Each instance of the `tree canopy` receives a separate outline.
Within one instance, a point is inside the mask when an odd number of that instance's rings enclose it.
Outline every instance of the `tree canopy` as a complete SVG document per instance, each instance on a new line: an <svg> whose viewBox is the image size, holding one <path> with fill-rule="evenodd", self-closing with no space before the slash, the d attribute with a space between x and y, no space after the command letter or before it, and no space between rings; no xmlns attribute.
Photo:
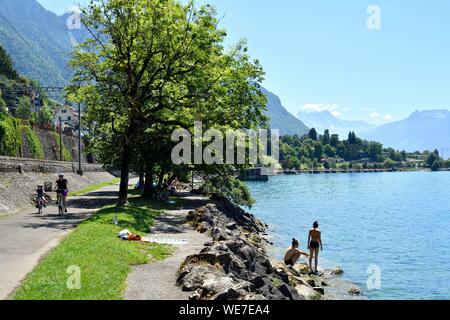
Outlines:
<svg viewBox="0 0 450 320"><path fill-rule="evenodd" d="M13 61L4 48L0 45L0 75L2 75L9 79L17 79L19 76L13 65Z"/></svg>
<svg viewBox="0 0 450 320"><path fill-rule="evenodd" d="M91 35L73 53L71 64L75 74L68 92L72 99L82 102L87 106L88 120L95 125L97 139L93 145L100 151L103 161L119 168L121 172L119 204L125 204L127 200L128 181L130 171L144 172L152 185L156 169L160 178L174 170L170 162L170 134L177 128L184 128L192 132L195 121L202 121L205 128L236 129L253 128L266 124L263 110L267 102L259 87L264 73L259 63L248 56L245 42L241 42L228 51L224 47L225 31L219 28L215 9L207 4L198 8L191 2L186 4L173 0L155 0L150 7L147 0L92 0L89 6L82 8L82 23ZM231 166L206 166L202 165L188 169L204 171L231 178Z"/></svg>

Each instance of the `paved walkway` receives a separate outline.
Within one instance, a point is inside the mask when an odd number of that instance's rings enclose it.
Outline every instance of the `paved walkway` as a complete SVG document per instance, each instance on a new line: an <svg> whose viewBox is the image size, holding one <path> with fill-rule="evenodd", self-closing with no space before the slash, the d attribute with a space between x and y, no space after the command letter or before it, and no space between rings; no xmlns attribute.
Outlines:
<svg viewBox="0 0 450 320"><path fill-rule="evenodd" d="M151 230L151 236L164 239L183 240L187 240L186 244L178 245L174 246L175 252L169 257L162 261L152 262L148 264L133 267L133 271L129 276L127 280L127 288L125 294L126 300L188 300L190 293L182 292L180 288L176 286L176 274L181 264L183 263L187 256L199 253L204 248L204 243L211 240L207 235L199 233L185 223L187 213L191 210L199 207L205 203L205 198L188 194L184 194L185 204L183 210L170 210L158 218L155 222L154 226Z"/></svg>
<svg viewBox="0 0 450 320"><path fill-rule="evenodd" d="M41 215L36 214L36 209L29 209L11 216L4 218L0 218L0 300L6 299L11 292L16 288L28 273L32 271L43 255L47 254L54 247L75 227L82 221L87 218L93 213L105 205L115 200L117 196L118 185L111 185L98 190L83 196L71 198L68 203L69 213L61 217L57 215L58 210L53 203L47 207ZM53 199L56 196L52 194Z"/></svg>

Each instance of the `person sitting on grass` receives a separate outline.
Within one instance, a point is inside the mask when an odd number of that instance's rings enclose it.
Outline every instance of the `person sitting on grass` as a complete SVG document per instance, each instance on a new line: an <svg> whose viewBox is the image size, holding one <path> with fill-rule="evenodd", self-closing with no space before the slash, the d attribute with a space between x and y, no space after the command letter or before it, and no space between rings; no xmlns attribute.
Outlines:
<svg viewBox="0 0 450 320"><path fill-rule="evenodd" d="M284 258L284 263L288 266L294 266L299 259L302 255L309 257L309 254L303 252L298 249L299 245L299 241L294 238L292 240L292 245L287 251Z"/></svg>

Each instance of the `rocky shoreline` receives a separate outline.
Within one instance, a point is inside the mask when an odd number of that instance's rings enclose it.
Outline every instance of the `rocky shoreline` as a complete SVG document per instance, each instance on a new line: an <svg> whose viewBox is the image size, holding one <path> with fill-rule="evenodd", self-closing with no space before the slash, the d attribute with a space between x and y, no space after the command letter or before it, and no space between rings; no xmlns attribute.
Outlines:
<svg viewBox="0 0 450 320"><path fill-rule="evenodd" d="M307 265L298 265L294 268L286 266L283 262L272 262L267 253L266 248L270 243L267 232L268 226L226 199L214 196L208 204L188 213L187 222L193 226L199 233L208 233L211 237L211 241L206 243L204 249L197 254L187 257L177 273L177 284L183 291L191 293L190 299L195 300L309 300L332 299L361 299L361 290L354 285L348 284L348 289L344 288L337 279L343 270L332 270L324 272L321 276L309 276ZM329 288L341 287L338 294ZM341 293L346 290L346 294Z"/></svg>

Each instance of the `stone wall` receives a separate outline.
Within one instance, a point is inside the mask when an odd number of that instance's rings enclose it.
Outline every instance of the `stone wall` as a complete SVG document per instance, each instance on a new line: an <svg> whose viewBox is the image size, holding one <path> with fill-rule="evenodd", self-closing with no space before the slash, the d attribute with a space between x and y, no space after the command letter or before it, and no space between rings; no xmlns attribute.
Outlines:
<svg viewBox="0 0 450 320"><path fill-rule="evenodd" d="M6 157L0 156L0 173L5 172L42 172L47 173L70 172L77 172L78 168L78 162L65 162L45 160L41 160L20 158ZM104 172L105 170L102 165L98 164L94 164L82 163L82 170L85 172Z"/></svg>

